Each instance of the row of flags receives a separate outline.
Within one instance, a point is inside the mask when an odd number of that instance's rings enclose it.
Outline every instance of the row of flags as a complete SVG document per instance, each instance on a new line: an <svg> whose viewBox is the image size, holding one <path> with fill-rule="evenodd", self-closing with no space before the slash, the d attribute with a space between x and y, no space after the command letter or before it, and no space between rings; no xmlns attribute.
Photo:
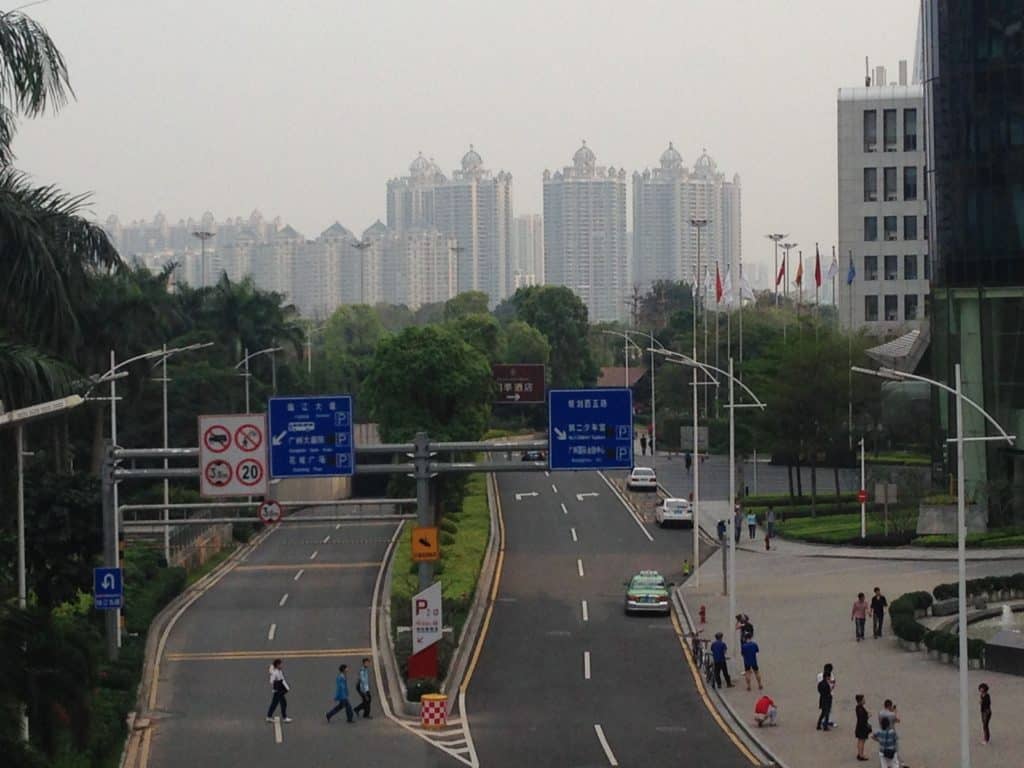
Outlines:
<svg viewBox="0 0 1024 768"><path fill-rule="evenodd" d="M820 251L816 245L814 279L816 288L823 284L822 275ZM834 254L825 277L825 282L831 282L838 273L839 267L837 258ZM851 252L849 259L849 265L846 277L847 285L853 284L856 273ZM794 281L796 285L802 287L803 283L803 261L801 257L798 266ZM775 286L778 287L784 279L786 268L785 258L776 277Z"/></svg>

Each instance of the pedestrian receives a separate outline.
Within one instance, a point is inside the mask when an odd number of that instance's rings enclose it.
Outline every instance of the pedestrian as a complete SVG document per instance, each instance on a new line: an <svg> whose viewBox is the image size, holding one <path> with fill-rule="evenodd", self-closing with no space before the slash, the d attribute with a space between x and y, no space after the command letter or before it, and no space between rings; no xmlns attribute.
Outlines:
<svg viewBox="0 0 1024 768"><path fill-rule="evenodd" d="M866 617L869 609L869 605L865 598L864 592L858 593L857 599L853 604L851 611L851 619L855 624L855 637L857 642L863 641L865 634Z"/></svg>
<svg viewBox="0 0 1024 768"><path fill-rule="evenodd" d="M714 677L715 687L721 688L721 682L723 675L728 688L733 687L727 666L727 646L723 639L723 633L719 632L715 634L715 640L710 646L714 663Z"/></svg>
<svg viewBox="0 0 1024 768"><path fill-rule="evenodd" d="M749 511L746 516L746 522L748 527L749 537L750 540L754 540L756 536L757 520L756 514L752 511Z"/></svg>
<svg viewBox="0 0 1024 768"><path fill-rule="evenodd" d="M692 572L692 567L688 559L684 559L683 563L682 572L684 579L688 578Z"/></svg>
<svg viewBox="0 0 1024 768"><path fill-rule="evenodd" d="M872 738L878 742L881 768L899 768L898 747L898 736L889 719L882 717L879 722L879 730L872 734Z"/></svg>
<svg viewBox="0 0 1024 768"><path fill-rule="evenodd" d="M820 683L824 680L828 683L830 691L834 694L837 684L836 677L834 671L834 667L831 663L826 665L829 670L827 676L824 671L817 674L817 682ZM828 722L829 728L837 728L837 723L831 717L831 711Z"/></svg>
<svg viewBox="0 0 1024 768"><path fill-rule="evenodd" d="M857 761L864 761L868 760L865 754L865 747L867 738L871 736L872 732L869 715L865 705L865 698L863 694L857 694L855 697L856 705L855 710L856 718L856 722L854 734L857 742Z"/></svg>
<svg viewBox="0 0 1024 768"><path fill-rule="evenodd" d="M777 719L778 711L775 703L768 695L762 695L755 704L754 713L754 718L759 728L763 725L774 726L777 724Z"/></svg>
<svg viewBox="0 0 1024 768"><path fill-rule="evenodd" d="M281 659L274 659L269 669L269 680L272 691L272 700L267 712L266 718L267 722L274 722L274 714L279 705L283 723L291 723L292 719L287 716L287 694L290 689L284 677Z"/></svg>
<svg viewBox="0 0 1024 768"><path fill-rule="evenodd" d="M775 531L774 532L776 518L776 514L773 506L769 504L766 514L766 538L773 538Z"/></svg>
<svg viewBox="0 0 1024 768"><path fill-rule="evenodd" d="M688 450L685 454L685 458L684 460L686 469L688 474L691 472L692 468L693 458L690 452Z"/></svg>
<svg viewBox="0 0 1024 768"><path fill-rule="evenodd" d="M719 541L724 542L726 539L727 524L725 520L719 520L716 527Z"/></svg>
<svg viewBox="0 0 1024 768"><path fill-rule="evenodd" d="M751 691L751 672L757 680L759 690L763 690L762 680L759 671L758 660L759 646L751 639L741 642L741 653L744 665L744 675L746 686L746 690Z"/></svg>
<svg viewBox="0 0 1024 768"><path fill-rule="evenodd" d="M357 691L361 698L361 703L353 711L357 713L362 711L364 719L372 719L371 713L371 704L372 698L370 686L371 662L370 658L364 658L359 673L357 685Z"/></svg>
<svg viewBox="0 0 1024 768"><path fill-rule="evenodd" d="M736 628L740 633L740 639L741 643L752 640L754 633L754 627L747 614L737 614L736 619L737 623Z"/></svg>
<svg viewBox="0 0 1024 768"><path fill-rule="evenodd" d="M741 536L744 518L743 519L743 514L738 504L737 503L734 515L734 531L735 543L739 544Z"/></svg>
<svg viewBox="0 0 1024 768"><path fill-rule="evenodd" d="M890 727L894 729L897 724L901 722L901 719L898 714L898 710L894 702L890 699L884 699L883 708L878 714L879 724L883 718L888 719L890 723Z"/></svg>
<svg viewBox="0 0 1024 768"><path fill-rule="evenodd" d="M876 586L873 591L873 596L870 603L870 610L873 621L873 639L881 638L885 611L889 601L882 594L880 588Z"/></svg>
<svg viewBox="0 0 1024 768"><path fill-rule="evenodd" d="M334 697L336 704L333 708L326 713L326 719L329 724L332 717L343 709L346 711L347 722L354 723L354 712L349 700L347 677L347 664L340 664L336 678L336 685Z"/></svg>
<svg viewBox="0 0 1024 768"><path fill-rule="evenodd" d="M991 698L989 692L989 686L985 683L981 683L978 688L980 697L980 708L983 731L983 738L981 742L984 745L988 745L990 741L990 722L992 714L991 703Z"/></svg>
<svg viewBox="0 0 1024 768"><path fill-rule="evenodd" d="M648 441L646 435L642 434L640 438L640 443L641 447L642 455L646 455L647 445Z"/></svg>
<svg viewBox="0 0 1024 768"><path fill-rule="evenodd" d="M817 689L819 697L819 708L820 712L816 725L816 730L830 731L831 727L831 711L833 699L832 688L830 681L832 673L833 665L829 663L824 665L823 671L817 684Z"/></svg>

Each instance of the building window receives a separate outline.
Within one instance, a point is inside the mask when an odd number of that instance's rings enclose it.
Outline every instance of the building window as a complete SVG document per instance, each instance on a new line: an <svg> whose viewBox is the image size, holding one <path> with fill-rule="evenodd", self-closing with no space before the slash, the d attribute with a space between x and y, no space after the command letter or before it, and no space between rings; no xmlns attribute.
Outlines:
<svg viewBox="0 0 1024 768"><path fill-rule="evenodd" d="M878 224L877 217L864 217L864 242L877 241L878 237Z"/></svg>
<svg viewBox="0 0 1024 768"><path fill-rule="evenodd" d="M878 190L877 168L864 168L863 173L864 202L872 202L877 200Z"/></svg>
<svg viewBox="0 0 1024 768"><path fill-rule="evenodd" d="M863 126L864 152L873 152L877 151L877 110L865 110L863 116Z"/></svg>
<svg viewBox="0 0 1024 768"><path fill-rule="evenodd" d="M886 241L893 241L898 239L897 224L897 216L884 216L884 236Z"/></svg>
<svg viewBox="0 0 1024 768"><path fill-rule="evenodd" d="M898 151L897 132L897 110L893 109L887 109L883 111L883 129L884 151L889 152L893 152Z"/></svg>
<svg viewBox="0 0 1024 768"><path fill-rule="evenodd" d="M918 308L918 296L915 294L909 294L904 296L904 320L909 321L917 320Z"/></svg>
<svg viewBox="0 0 1024 768"><path fill-rule="evenodd" d="M903 125L904 129L903 147L904 151L915 151L917 148L917 113L916 109L905 109Z"/></svg>
<svg viewBox="0 0 1024 768"><path fill-rule="evenodd" d="M903 216L904 224L904 240L917 240L917 216Z"/></svg>
<svg viewBox="0 0 1024 768"><path fill-rule="evenodd" d="M884 255L884 280L894 280L898 279L898 259L897 255Z"/></svg>
<svg viewBox="0 0 1024 768"><path fill-rule="evenodd" d="M864 281L874 281L878 279L878 257L875 255L864 255Z"/></svg>
<svg viewBox="0 0 1024 768"><path fill-rule="evenodd" d="M872 295L866 295L864 298L864 319L868 322L874 322L878 321L878 296Z"/></svg>
<svg viewBox="0 0 1024 768"><path fill-rule="evenodd" d="M888 167L884 169L884 199L887 201L894 201L898 200L897 182L897 167Z"/></svg>
<svg viewBox="0 0 1024 768"><path fill-rule="evenodd" d="M886 321L893 322L898 320L898 296L894 295L886 295L884 298L884 318Z"/></svg>
<svg viewBox="0 0 1024 768"><path fill-rule="evenodd" d="M931 280L930 258L928 254L924 254L922 257L923 267L923 275L925 280Z"/></svg>
<svg viewBox="0 0 1024 768"><path fill-rule="evenodd" d="M909 254L904 256L904 280L918 280L918 258L916 254Z"/></svg>
<svg viewBox="0 0 1024 768"><path fill-rule="evenodd" d="M917 166L907 166L903 168L903 199L908 201L917 200L918 195L917 190Z"/></svg>

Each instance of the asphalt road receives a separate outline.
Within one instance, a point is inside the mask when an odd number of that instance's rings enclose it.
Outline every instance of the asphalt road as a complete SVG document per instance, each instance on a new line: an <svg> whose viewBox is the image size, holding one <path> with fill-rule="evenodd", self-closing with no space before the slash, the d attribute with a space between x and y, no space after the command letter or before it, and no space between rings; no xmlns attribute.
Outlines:
<svg viewBox="0 0 1024 768"><path fill-rule="evenodd" d="M419 738L404 731L382 715L375 695L373 720L347 724L343 715L326 724L323 713L331 706L338 663L349 663L349 685L354 701L357 669L363 656L370 656L369 622L372 593L381 560L396 525L344 523L278 527L251 555L190 607L179 620L169 636L162 667L149 765L159 768L186 766L317 766L339 764L370 766L455 766L457 762ZM264 721L270 697L267 669L272 658L281 655L290 689L288 714L295 722L280 726L281 742L276 741L276 726Z"/></svg>
<svg viewBox="0 0 1024 768"><path fill-rule="evenodd" d="M499 487L506 528L505 560L497 600L478 666L467 690L467 709L480 764L486 768L510 766L661 766L696 763L711 768L738 768L751 765L714 721L699 696L671 620L663 616L625 616L623 610L624 580L637 570L652 567L678 579L683 558L690 556L690 530L663 530L637 523L596 473L499 474Z"/></svg>

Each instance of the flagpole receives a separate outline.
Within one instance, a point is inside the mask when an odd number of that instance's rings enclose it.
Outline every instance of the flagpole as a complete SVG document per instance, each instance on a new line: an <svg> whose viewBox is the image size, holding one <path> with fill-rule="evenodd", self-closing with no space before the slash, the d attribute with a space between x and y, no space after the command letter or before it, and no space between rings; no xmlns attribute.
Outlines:
<svg viewBox="0 0 1024 768"><path fill-rule="evenodd" d="M849 326L847 330L848 340L848 364L847 368L848 374L848 444L849 450L853 450L852 427L852 347L853 325L853 276L854 274L853 269L852 248L849 252L849 259L850 269L848 273L849 301Z"/></svg>
<svg viewBox="0 0 1024 768"><path fill-rule="evenodd" d="M703 313L704 337L703 361L708 362L708 323L707 300L708 287L706 277L702 289L704 293L704 309ZM709 415L709 396L708 387L704 387L704 415L706 420ZM709 276L709 268L705 264L705 274Z"/></svg>
<svg viewBox="0 0 1024 768"><path fill-rule="evenodd" d="M719 333L720 321L720 298L718 294L718 287L720 279L720 270L718 261L716 261L716 283L715 287L716 293L715 318L715 367L719 369L720 339ZM716 387L715 401L716 409L716 419L720 417L719 406L719 393Z"/></svg>
<svg viewBox="0 0 1024 768"><path fill-rule="evenodd" d="M742 309L744 285L743 280L742 263L741 260L739 264L740 282L738 319L739 321L739 354L738 356L740 365L742 366L743 360L743 316Z"/></svg>
<svg viewBox="0 0 1024 768"><path fill-rule="evenodd" d="M820 267L820 253L817 241L816 243L815 270L815 317L814 321L815 331L815 342L818 343L819 337L818 327L820 323L820 300L819 296L821 276Z"/></svg>
<svg viewBox="0 0 1024 768"><path fill-rule="evenodd" d="M836 281L838 270L838 265L832 271L832 276L831 280L832 284L832 298L833 312L835 312L837 329L838 330L840 324L840 320L838 312L838 308L836 300ZM836 258L836 248L834 244L832 247L833 265L837 265Z"/></svg>

